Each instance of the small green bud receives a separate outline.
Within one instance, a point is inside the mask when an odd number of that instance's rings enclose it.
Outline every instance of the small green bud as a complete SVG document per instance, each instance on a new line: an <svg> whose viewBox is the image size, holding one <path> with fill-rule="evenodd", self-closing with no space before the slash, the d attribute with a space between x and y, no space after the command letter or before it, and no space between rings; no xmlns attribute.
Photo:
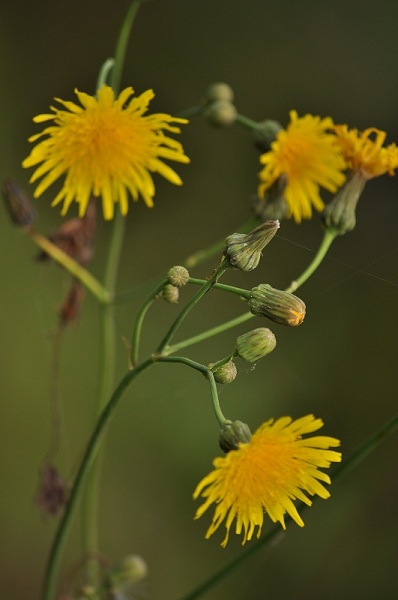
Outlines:
<svg viewBox="0 0 398 600"><path fill-rule="evenodd" d="M355 228L356 222L356 206L367 181L359 171L352 173L350 177L332 201L326 207L322 215L322 219L327 229L335 230L341 235L351 231Z"/></svg>
<svg viewBox="0 0 398 600"><path fill-rule="evenodd" d="M168 284L164 287L162 295L165 301L172 304L174 303L178 303L179 301L179 289L171 284Z"/></svg>
<svg viewBox="0 0 398 600"><path fill-rule="evenodd" d="M247 234L234 233L226 238L225 243L224 255L227 259L231 267L239 269L248 272L256 268L262 255L262 251L267 244L271 241L279 228L280 224L278 220L270 220L263 223Z"/></svg>
<svg viewBox="0 0 398 600"><path fill-rule="evenodd" d="M251 432L248 425L240 421L230 422L229 420L220 431L219 444L220 448L226 453L232 450L237 450L240 444L248 443L251 439Z"/></svg>
<svg viewBox="0 0 398 600"><path fill-rule="evenodd" d="M208 104L219 100L233 102L234 98L234 94L232 88L228 84L220 82L221 83L214 83L209 86L206 91L205 104Z"/></svg>
<svg viewBox="0 0 398 600"><path fill-rule="evenodd" d="M288 292L278 290L267 284L261 284L251 290L251 295L248 303L251 313L257 316L264 316L275 322L289 326L296 326L301 324L304 319L306 311L306 307L303 301L296 296Z"/></svg>
<svg viewBox="0 0 398 600"><path fill-rule="evenodd" d="M111 567L111 568L108 572L108 576L113 590L127 587L135 584L145 578L148 572L148 568L146 563L143 558L137 555L128 555Z"/></svg>
<svg viewBox="0 0 398 600"><path fill-rule="evenodd" d="M238 337L236 341L236 352L239 357L248 362L255 362L262 358L274 350L276 344L276 340L275 336L271 330L267 328L257 328Z"/></svg>
<svg viewBox="0 0 398 600"><path fill-rule="evenodd" d="M184 286L188 283L189 279L189 272L185 267L181 266L173 266L168 272L167 276L170 284L178 288Z"/></svg>
<svg viewBox="0 0 398 600"><path fill-rule="evenodd" d="M269 151L272 143L276 138L279 131L283 129L282 125L278 122L274 120L267 120L257 124L257 126L253 129L253 133L255 144L261 151L265 152Z"/></svg>
<svg viewBox="0 0 398 600"><path fill-rule="evenodd" d="M16 226L25 227L32 225L35 220L36 216L34 208L25 192L11 180L7 180L3 183L2 190L3 198L9 215L12 221Z"/></svg>
<svg viewBox="0 0 398 600"><path fill-rule="evenodd" d="M236 379L237 373L237 367L233 361L229 361L229 362L219 367L213 371L214 378L216 382L221 384L230 383ZM212 365L210 363L209 368L212 369Z"/></svg>
<svg viewBox="0 0 398 600"><path fill-rule="evenodd" d="M225 127L234 124L237 115L237 111L233 103L227 100L216 100L218 101L211 102L206 108L203 115L207 118L208 122L215 126L220 127Z"/></svg>

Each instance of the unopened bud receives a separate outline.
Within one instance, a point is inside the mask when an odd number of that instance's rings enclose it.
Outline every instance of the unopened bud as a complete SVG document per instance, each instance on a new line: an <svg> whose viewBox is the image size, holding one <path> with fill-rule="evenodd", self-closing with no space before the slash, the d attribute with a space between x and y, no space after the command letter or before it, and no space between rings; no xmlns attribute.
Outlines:
<svg viewBox="0 0 398 600"><path fill-rule="evenodd" d="M301 324L304 319L306 311L306 307L303 301L296 296L288 292L278 290L267 284L261 284L251 290L250 298L248 303L251 313L257 316L264 316L275 322L289 326L296 326Z"/></svg>
<svg viewBox="0 0 398 600"><path fill-rule="evenodd" d="M225 364L219 367L213 371L214 378L216 382L221 384L230 383L236 379L237 373L237 367L233 361L230 361ZM209 365L209 368L212 369L212 365Z"/></svg>
<svg viewBox="0 0 398 600"><path fill-rule="evenodd" d="M354 171L335 197L326 207L322 215L322 219L327 229L334 230L342 235L354 229L356 224L356 209L357 203L364 188L366 183L366 178L362 175L360 171Z"/></svg>
<svg viewBox="0 0 398 600"><path fill-rule="evenodd" d="M248 362L255 362L262 358L274 350L276 344L276 340L275 336L271 330L267 328L257 328L238 337L236 341L236 352L239 357Z"/></svg>
<svg viewBox="0 0 398 600"><path fill-rule="evenodd" d="M267 120L257 124L257 126L253 129L253 133L255 144L261 151L266 152L270 150L272 142L276 139L278 132L283 129L282 125L278 122L274 120Z"/></svg>
<svg viewBox="0 0 398 600"><path fill-rule="evenodd" d="M206 91L205 104L208 104L219 100L233 102L234 98L234 94L232 89L229 85L225 83L220 82L218 83L214 83L209 86Z"/></svg>
<svg viewBox="0 0 398 600"><path fill-rule="evenodd" d="M14 224L20 227L26 227L31 225L35 221L36 215L33 206L25 192L11 180L6 180L3 184L2 191L4 202L9 215Z"/></svg>
<svg viewBox="0 0 398 600"><path fill-rule="evenodd" d="M185 286L189 280L189 272L185 267L181 266L174 266L169 270L167 275L169 283L177 288Z"/></svg>
<svg viewBox="0 0 398 600"><path fill-rule="evenodd" d="M270 220L263 223L247 234L235 233L227 237L225 243L224 255L232 267L248 272L256 268L262 255L262 251L267 244L271 241L279 228L280 224L278 220Z"/></svg>
<svg viewBox="0 0 398 600"><path fill-rule="evenodd" d="M226 453L232 450L237 450L240 444L244 444L250 442L251 438L251 432L248 425L240 421L230 422L229 420L220 431L219 444L220 448Z"/></svg>
<svg viewBox="0 0 398 600"><path fill-rule="evenodd" d="M178 303L179 301L179 289L171 284L167 284L164 288L162 294L165 301L169 303Z"/></svg>
<svg viewBox="0 0 398 600"><path fill-rule="evenodd" d="M130 555L125 557L110 568L108 575L113 589L122 589L135 584L145 578L148 572L148 568L146 563L143 558L138 555Z"/></svg>
<svg viewBox="0 0 398 600"><path fill-rule="evenodd" d="M206 108L203 114L211 124L218 127L225 127L234 124L237 116L237 111L233 103L227 100L218 100L210 103Z"/></svg>

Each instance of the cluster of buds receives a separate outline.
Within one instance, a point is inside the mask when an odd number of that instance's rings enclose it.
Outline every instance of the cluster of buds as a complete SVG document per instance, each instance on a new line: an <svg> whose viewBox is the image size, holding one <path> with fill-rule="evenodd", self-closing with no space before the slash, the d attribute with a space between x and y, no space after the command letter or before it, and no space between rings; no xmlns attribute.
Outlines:
<svg viewBox="0 0 398 600"><path fill-rule="evenodd" d="M165 285L162 294L164 300L169 303L174 304L179 302L179 289L187 284L189 280L189 272L185 267L181 266L174 266L168 271L167 278L169 283Z"/></svg>
<svg viewBox="0 0 398 600"><path fill-rule="evenodd" d="M237 116L237 111L233 102L234 98L234 94L232 89L228 84L222 83L216 83L209 86L203 101L204 106L203 113L208 122L217 127L224 127L232 125L235 121Z"/></svg>

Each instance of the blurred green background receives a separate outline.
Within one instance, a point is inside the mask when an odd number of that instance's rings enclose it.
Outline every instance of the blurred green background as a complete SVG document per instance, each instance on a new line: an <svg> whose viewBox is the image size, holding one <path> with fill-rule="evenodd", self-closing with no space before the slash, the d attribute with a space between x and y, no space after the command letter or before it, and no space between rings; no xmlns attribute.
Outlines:
<svg viewBox="0 0 398 600"><path fill-rule="evenodd" d="M257 0L160 0L145 3L138 13L122 82L140 92L152 87L157 95L150 109L175 114L199 101L209 83L226 80L234 89L238 111L256 120L274 118L286 124L289 109L326 116L362 129L373 125L389 132L389 142L398 140L397 3L388 1ZM315 414L325 419L324 433L341 438L344 456L394 414L397 400L398 206L397 179L386 177L369 182L359 205L356 230L336 242L322 268L300 292L308 310L305 322L297 331L273 327L279 343L274 354L254 367L242 364L235 384L222 388L221 399L226 416L247 421L253 429L270 416ZM243 550L234 535L226 550L219 546L224 532L204 540L211 514L193 522L195 506L191 496L196 483L208 472L218 451L218 433L205 380L180 366L160 366L138 380L126 395L109 433L101 491L101 550L112 562L129 553L140 553L149 564L149 575L141 587L142 598L176 600ZM54 333L57 323L56 314L69 280L56 266L39 265L33 260L37 249L11 225L4 212L0 221L2 245L1 262L2 303L0 349L1 371L1 553L0 598L38 600L44 567L56 523L42 518L34 502L39 472L49 446ZM305 529L292 524L276 546L262 551L206 596L207 600L340 598L353 600L394 599L397 593L397 436L382 444L364 463L332 489L331 500L318 502L304 515ZM0 5L1 48L0 179L12 177L28 190L29 175L19 165L29 151L27 137L38 130L30 119L48 108L54 96L74 100L73 88L93 93L99 67L112 52L128 1L70 0L66 2L3 0ZM118 285L124 290L162 273L194 251L234 232L250 216L249 197L255 190L259 163L249 132L238 127L217 131L198 118L184 129L182 139L192 165L177 168L185 183L180 189L158 179L154 210L148 210L142 201L132 207ZM70 454L58 463L68 477L90 432L98 377L99 311L94 300L87 295L78 324L64 334L57 384L64 409L64 423ZM306 267L322 236L319 217L298 226L285 221L256 271L247 276L231 271L224 281L250 288L261 281L284 287ZM184 326L184 337L241 313L241 306L232 298L212 292ZM143 350L150 353L176 312L175 307L160 303L150 314L145 327ZM244 326L189 351L190 356L204 362L217 360L232 350L236 335L248 329ZM127 369L122 336L130 337L133 316L143 296L139 294L133 303L117 308L118 378ZM57 209L50 209L51 191L38 202L40 232L48 233L62 222ZM100 223L92 271L101 279L111 225ZM81 555L80 521L77 514L67 551L64 574ZM206 277L215 264L209 262L193 272Z"/></svg>

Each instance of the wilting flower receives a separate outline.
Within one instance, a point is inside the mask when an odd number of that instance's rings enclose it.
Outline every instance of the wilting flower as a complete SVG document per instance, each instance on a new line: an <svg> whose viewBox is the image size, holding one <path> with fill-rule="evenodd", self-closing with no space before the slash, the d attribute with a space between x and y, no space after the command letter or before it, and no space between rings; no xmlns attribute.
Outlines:
<svg viewBox="0 0 398 600"><path fill-rule="evenodd" d="M263 197L265 192L281 177L286 183L283 194L289 209L288 216L292 216L298 224L302 218L312 218L312 207L319 211L325 207L320 195L320 187L334 193L344 182L346 176L342 173L346 166L336 136L330 131L333 126L333 120L328 117L323 119L308 114L299 118L296 111L290 111L291 120L287 128L278 132L275 140L271 145L271 150L260 156L260 161L264 166L259 175L261 182L258 189L259 196Z"/></svg>
<svg viewBox="0 0 398 600"><path fill-rule="evenodd" d="M65 177L62 188L53 200L52 205L63 203L62 214L66 213L73 202L79 203L79 217L84 216L91 196L101 197L104 217L108 220L114 217L114 204L119 203L121 215L128 213L128 192L136 202L141 195L148 207L152 207L155 189L151 173L157 172L173 184L181 185L182 181L173 169L165 163L163 159L186 163L190 162L180 143L167 136L164 132L179 133L181 129L171 124L188 122L186 120L159 113L145 116L149 103L154 97L153 90L148 90L139 96L132 98L133 90L130 86L123 90L116 99L111 87L104 84L94 97L75 89L81 107L73 102L55 99L64 109L51 107L53 113L37 115L33 120L38 123L50 121L55 123L29 138L32 143L45 136L32 150L30 154L22 163L24 167L37 167L31 178L31 183L42 178L33 195L37 198L53 183L61 177Z"/></svg>
<svg viewBox="0 0 398 600"><path fill-rule="evenodd" d="M248 443L240 443L237 450L232 450L223 457L216 458L213 462L215 469L199 483L194 493L194 498L204 497L205 501L197 510L195 518L199 518L214 502L215 508L212 522L206 534L207 539L216 531L224 520L227 533L221 545L225 547L228 541L230 528L236 518L235 532L243 535L243 544L252 537L257 526L257 537L260 537L265 511L273 522L280 522L284 530L286 513L300 526L305 526L292 500L298 499L308 505L313 504L307 495L317 495L324 499L331 495L321 482L330 484L330 476L317 469L330 467L331 462L341 462L341 454L328 448L340 446L340 441L334 438L325 436L315 436L302 439L303 435L316 431L323 426L323 422L312 415L308 415L294 421L289 417L283 417L276 420L271 419L259 427Z"/></svg>

